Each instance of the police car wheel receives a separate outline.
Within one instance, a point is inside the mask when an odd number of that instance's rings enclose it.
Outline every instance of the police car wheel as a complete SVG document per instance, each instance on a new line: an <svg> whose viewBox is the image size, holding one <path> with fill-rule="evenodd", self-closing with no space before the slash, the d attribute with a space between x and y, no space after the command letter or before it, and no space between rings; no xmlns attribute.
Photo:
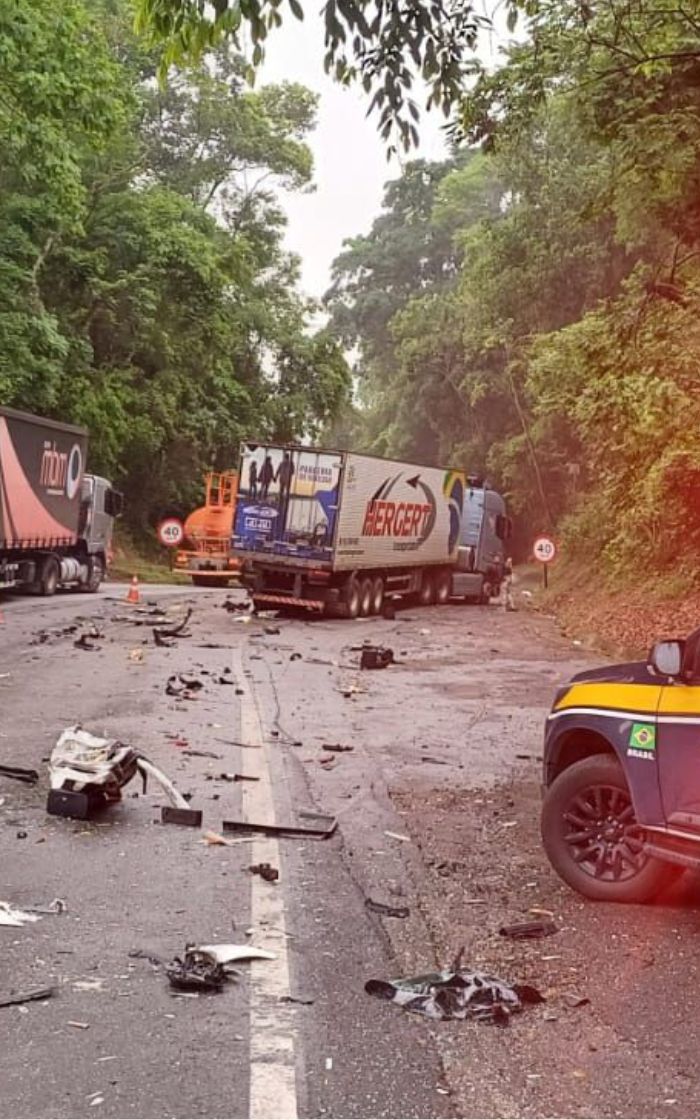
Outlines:
<svg viewBox="0 0 700 1120"><path fill-rule="evenodd" d="M645 830L638 824L622 769L615 756L602 754L583 759L564 770L546 791L541 815L541 834L546 853L554 869L569 886L590 899L615 902L644 902L650 900L679 875L683 870L645 854Z"/></svg>

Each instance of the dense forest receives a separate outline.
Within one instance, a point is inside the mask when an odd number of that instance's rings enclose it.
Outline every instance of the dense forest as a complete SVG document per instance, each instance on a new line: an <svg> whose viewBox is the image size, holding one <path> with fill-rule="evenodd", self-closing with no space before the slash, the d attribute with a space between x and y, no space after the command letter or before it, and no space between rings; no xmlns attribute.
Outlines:
<svg viewBox="0 0 700 1120"><path fill-rule="evenodd" d="M284 222L274 188L309 189L313 165L306 141L315 122L316 96L292 83L253 91L244 80L244 65L229 43L195 66L171 72L167 86L156 82L157 57L133 31L133 7L124 0L14 0L0 5L0 397L2 403L86 425L91 432L91 467L110 476L126 492L128 524L139 533L165 510L187 506L199 492L204 468L233 465L240 437L252 433L287 439L313 435L330 419L349 392L348 369L340 347L326 333L309 330L309 308L297 292L297 262L282 250Z"/></svg>
<svg viewBox="0 0 700 1120"><path fill-rule="evenodd" d="M529 536L533 530L556 528L583 562L603 560L611 574L671 569L697 579L700 570L700 5L674 6L658 0L596 4L553 0L532 5L519 37L490 74L472 62L470 84L453 127L453 158L440 165L413 161L386 190L383 211L368 234L351 239L337 259L327 302L337 337L358 349L359 406L347 411L335 435L372 451L468 465L505 489Z"/></svg>

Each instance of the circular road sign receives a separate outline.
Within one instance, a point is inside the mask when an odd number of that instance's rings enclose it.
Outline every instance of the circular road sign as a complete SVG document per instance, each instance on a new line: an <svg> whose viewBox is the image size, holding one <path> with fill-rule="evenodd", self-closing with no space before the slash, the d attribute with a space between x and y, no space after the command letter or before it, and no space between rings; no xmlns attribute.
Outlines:
<svg viewBox="0 0 700 1120"><path fill-rule="evenodd" d="M184 527L182 522L176 518L167 518L161 522L158 526L157 532L160 543L167 547L177 547L182 543L184 536Z"/></svg>
<svg viewBox="0 0 700 1120"><path fill-rule="evenodd" d="M537 537L533 545L533 554L535 559L544 564L549 564L555 559L557 552L557 547L555 542L549 537L544 535Z"/></svg>

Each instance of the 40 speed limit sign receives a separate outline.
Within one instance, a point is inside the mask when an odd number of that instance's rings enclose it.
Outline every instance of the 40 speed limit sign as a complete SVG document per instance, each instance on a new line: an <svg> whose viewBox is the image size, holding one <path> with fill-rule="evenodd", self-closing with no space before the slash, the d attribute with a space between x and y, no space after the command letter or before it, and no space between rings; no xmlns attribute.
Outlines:
<svg viewBox="0 0 700 1120"><path fill-rule="evenodd" d="M550 537L543 535L535 539L533 546L533 554L535 559L544 564L549 564L556 558L557 552L557 545Z"/></svg>
<svg viewBox="0 0 700 1120"><path fill-rule="evenodd" d="M167 518L158 525L157 533L160 543L167 547L176 547L181 544L184 537L184 527L182 522L176 518Z"/></svg>

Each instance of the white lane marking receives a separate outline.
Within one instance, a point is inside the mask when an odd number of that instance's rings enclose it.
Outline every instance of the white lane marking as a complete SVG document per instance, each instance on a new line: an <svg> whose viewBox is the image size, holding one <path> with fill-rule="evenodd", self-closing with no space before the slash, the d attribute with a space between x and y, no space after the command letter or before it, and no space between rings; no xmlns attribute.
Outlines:
<svg viewBox="0 0 700 1120"><path fill-rule="evenodd" d="M258 876L251 876L251 925L256 929L255 942L277 954L275 961L252 961L250 967L250 1081L249 1114L251 1120L298 1120L296 1075L295 1030L292 1011L280 1002L280 998L289 994L289 965L283 885L268 884ZM243 783L242 802L244 819L260 823L276 823L268 754L254 697L244 676L241 652L235 651L233 668L237 683L245 690L241 700L241 737L243 742L258 743L261 749L245 753L246 772L258 778L257 782ZM251 845L251 864L266 862L279 869L280 863L279 841L274 838L260 835Z"/></svg>

